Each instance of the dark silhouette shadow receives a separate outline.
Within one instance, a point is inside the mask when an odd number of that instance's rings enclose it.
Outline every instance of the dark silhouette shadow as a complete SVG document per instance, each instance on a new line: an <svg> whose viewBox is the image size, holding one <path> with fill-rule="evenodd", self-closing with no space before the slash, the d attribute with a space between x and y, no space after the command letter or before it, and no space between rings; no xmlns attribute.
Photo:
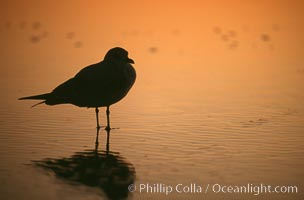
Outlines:
<svg viewBox="0 0 304 200"><path fill-rule="evenodd" d="M57 177L66 182L72 184L78 183L87 186L100 188L109 199L127 199L129 195L128 186L134 183L135 179L135 169L133 165L125 160L119 153L110 151L109 142L110 130L107 130L106 151L98 150L99 142L98 143L99 129L97 131L95 146L95 149L91 149L81 152L77 152L72 156L65 158L59 158L57 159L49 158L38 161L32 161L34 165L42 168L48 171L53 171Z"/></svg>

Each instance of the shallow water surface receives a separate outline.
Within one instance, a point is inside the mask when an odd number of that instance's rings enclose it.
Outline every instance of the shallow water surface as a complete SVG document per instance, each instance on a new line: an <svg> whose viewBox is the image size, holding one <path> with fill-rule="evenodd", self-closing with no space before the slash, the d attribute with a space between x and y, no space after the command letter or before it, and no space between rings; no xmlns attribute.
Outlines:
<svg viewBox="0 0 304 200"><path fill-rule="evenodd" d="M12 76L3 78L0 112L1 118L0 152L1 158L0 166L1 192L2 199L143 199L167 198L180 199L188 198L195 199L301 199L303 186L304 118L303 93L300 92L302 86L294 87L276 82L253 84L227 84L221 87L198 85L193 80L171 79L161 85L153 83L147 84L139 78L137 83L126 98L111 108L111 122L114 129L110 132L107 144L107 132L101 128L99 135L99 145L95 146L96 131L95 126L95 115L93 109L78 108L71 105L48 106L42 105L32 108L33 101L17 101L18 97L37 93L53 87L54 82L34 86L33 82L37 81L39 77L34 80ZM257 192L245 194L214 192L216 184L230 186L252 186L264 184L274 186L298 186L298 194L267 194L253 195ZM105 109L101 109L101 123L105 125ZM133 192L127 191L130 184L135 185L137 190ZM174 187L181 183L179 190L187 189L180 194ZM174 191L166 195L166 191L172 187ZM210 189L205 193L208 184ZM301 80L302 76L294 76Z"/></svg>

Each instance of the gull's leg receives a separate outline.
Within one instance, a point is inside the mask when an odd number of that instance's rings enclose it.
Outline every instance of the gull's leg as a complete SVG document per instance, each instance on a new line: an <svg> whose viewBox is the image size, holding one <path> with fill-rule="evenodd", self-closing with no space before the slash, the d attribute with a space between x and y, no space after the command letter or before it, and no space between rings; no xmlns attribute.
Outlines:
<svg viewBox="0 0 304 200"><path fill-rule="evenodd" d="M99 119L98 115L99 111L98 107L95 108L96 115L97 127L95 128L100 129L99 120Z"/></svg>
<svg viewBox="0 0 304 200"><path fill-rule="evenodd" d="M106 149L106 153L108 154L109 153L110 143L110 129L107 129L106 132L107 132L107 136Z"/></svg>
<svg viewBox="0 0 304 200"><path fill-rule="evenodd" d="M99 139L99 130L101 129L97 128L96 130L97 130L96 134L95 147L95 151L97 152L98 151Z"/></svg>
<svg viewBox="0 0 304 200"><path fill-rule="evenodd" d="M108 105L106 110L107 120L107 125L105 129L108 130L112 129L110 127L110 121L109 117L110 113L109 107Z"/></svg>

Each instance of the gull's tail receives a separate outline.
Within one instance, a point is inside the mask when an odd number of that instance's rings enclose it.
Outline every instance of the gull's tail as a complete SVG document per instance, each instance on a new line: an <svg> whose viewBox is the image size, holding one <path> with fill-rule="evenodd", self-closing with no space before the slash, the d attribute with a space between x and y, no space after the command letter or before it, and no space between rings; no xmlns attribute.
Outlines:
<svg viewBox="0 0 304 200"><path fill-rule="evenodd" d="M47 93L38 95L23 97L19 98L19 100L33 99L40 100L45 100L49 97L50 93Z"/></svg>
<svg viewBox="0 0 304 200"><path fill-rule="evenodd" d="M44 100L38 103L33 105L32 107L34 107L41 104L45 103L47 98L50 96L50 93L46 93L44 94L36 95L32 96L22 97L17 100L25 100L29 99L34 100Z"/></svg>

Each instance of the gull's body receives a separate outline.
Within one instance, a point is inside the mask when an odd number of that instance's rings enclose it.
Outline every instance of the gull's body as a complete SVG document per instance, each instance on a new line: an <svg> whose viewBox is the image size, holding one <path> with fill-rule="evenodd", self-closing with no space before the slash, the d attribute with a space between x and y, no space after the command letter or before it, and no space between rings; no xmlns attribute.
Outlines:
<svg viewBox="0 0 304 200"><path fill-rule="evenodd" d="M117 48L110 49L105 56L104 60L98 63L85 67L72 78L63 83L54 89L52 92L44 94L20 98L21 99L39 99L44 100L38 104L43 103L48 105L67 104L72 104L81 107L95 108L96 110L97 128L99 128L98 111L98 107L107 107L107 129L110 129L109 118L109 106L119 101L126 96L128 92L134 84L136 77L135 69L130 64L135 62L128 57L128 52L122 48L116 47Z"/></svg>

